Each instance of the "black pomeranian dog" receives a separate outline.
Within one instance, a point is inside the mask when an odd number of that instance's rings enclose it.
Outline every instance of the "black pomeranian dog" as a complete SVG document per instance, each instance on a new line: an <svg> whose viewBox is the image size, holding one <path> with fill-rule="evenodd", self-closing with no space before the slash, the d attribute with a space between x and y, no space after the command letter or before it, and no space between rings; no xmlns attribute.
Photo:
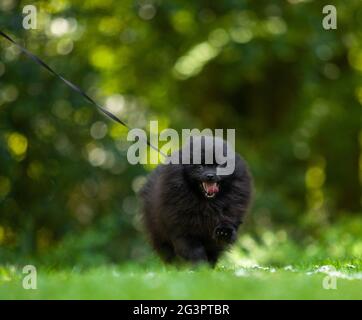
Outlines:
<svg viewBox="0 0 362 320"><path fill-rule="evenodd" d="M160 164L150 175L140 194L143 201L143 216L144 224L152 245L161 258L167 262L172 262L176 259L194 263L205 262L215 265L222 252L231 244L235 242L238 228L241 223L250 203L251 191L251 176L244 160L232 150L230 145L220 138L208 136L192 136L185 147L171 155L171 164ZM222 169L231 164L234 166L229 174L219 174ZM189 155L189 161L186 165L183 155ZM217 159L219 155L225 156L222 163Z"/></svg>

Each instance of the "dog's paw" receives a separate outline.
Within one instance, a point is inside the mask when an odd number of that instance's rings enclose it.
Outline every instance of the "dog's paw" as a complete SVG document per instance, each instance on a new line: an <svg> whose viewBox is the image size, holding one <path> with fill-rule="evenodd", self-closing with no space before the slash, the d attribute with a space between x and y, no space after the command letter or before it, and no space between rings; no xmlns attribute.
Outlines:
<svg viewBox="0 0 362 320"><path fill-rule="evenodd" d="M234 227L226 226L219 226L215 228L214 233L214 237L217 241L227 243L231 243L235 241L236 239L236 231Z"/></svg>

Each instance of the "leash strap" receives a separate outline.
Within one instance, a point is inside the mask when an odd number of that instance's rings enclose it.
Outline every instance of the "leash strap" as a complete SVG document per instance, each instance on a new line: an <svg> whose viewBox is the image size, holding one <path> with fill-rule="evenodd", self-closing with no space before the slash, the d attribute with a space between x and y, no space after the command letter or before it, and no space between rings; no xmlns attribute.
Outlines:
<svg viewBox="0 0 362 320"><path fill-rule="evenodd" d="M44 61L16 42L7 34L0 30L0 35L6 39L14 45L33 61L47 70L63 82L74 91L78 93L84 97L87 101L95 106L105 115L114 121L125 127L129 130L131 129L125 122L120 119L115 115L101 106L93 99L80 88L76 85L71 82L58 73L53 69L46 63ZM168 157L164 153L154 146L147 140L147 144L156 151L165 157Z"/></svg>

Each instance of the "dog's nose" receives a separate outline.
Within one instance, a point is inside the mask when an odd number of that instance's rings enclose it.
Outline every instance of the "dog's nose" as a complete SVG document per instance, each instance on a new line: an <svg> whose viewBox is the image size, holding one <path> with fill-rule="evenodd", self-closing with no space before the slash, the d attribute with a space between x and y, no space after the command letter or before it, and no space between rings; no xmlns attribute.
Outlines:
<svg viewBox="0 0 362 320"><path fill-rule="evenodd" d="M214 180L214 174L207 174L207 176L206 176L208 181L210 181Z"/></svg>

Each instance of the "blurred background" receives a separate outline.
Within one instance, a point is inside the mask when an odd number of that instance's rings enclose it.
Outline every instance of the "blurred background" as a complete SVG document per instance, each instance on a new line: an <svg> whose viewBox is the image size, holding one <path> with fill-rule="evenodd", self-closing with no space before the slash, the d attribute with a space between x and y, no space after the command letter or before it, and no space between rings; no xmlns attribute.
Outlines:
<svg viewBox="0 0 362 320"><path fill-rule="evenodd" d="M236 128L236 148L248 162L254 176L255 190L254 203L236 246L225 258L237 263L285 264L310 259L362 256L361 186L362 178L362 4L360 0L338 1L266 1L228 0L224 1L148 0L75 0L26 1L0 0L0 27L67 78L80 86L100 103L126 121L130 126L148 129L148 120L158 120L161 128L171 127L181 132L181 128ZM152 166L129 165L127 161L127 131L98 112L95 108L53 76L23 55L5 39L0 40L0 263L28 263L32 261L52 266L92 265L134 262L145 265L155 258L142 232L137 194ZM322 9L328 3L337 7L338 30L324 30ZM34 4L38 10L36 30L24 30L22 8L27 4Z"/></svg>

